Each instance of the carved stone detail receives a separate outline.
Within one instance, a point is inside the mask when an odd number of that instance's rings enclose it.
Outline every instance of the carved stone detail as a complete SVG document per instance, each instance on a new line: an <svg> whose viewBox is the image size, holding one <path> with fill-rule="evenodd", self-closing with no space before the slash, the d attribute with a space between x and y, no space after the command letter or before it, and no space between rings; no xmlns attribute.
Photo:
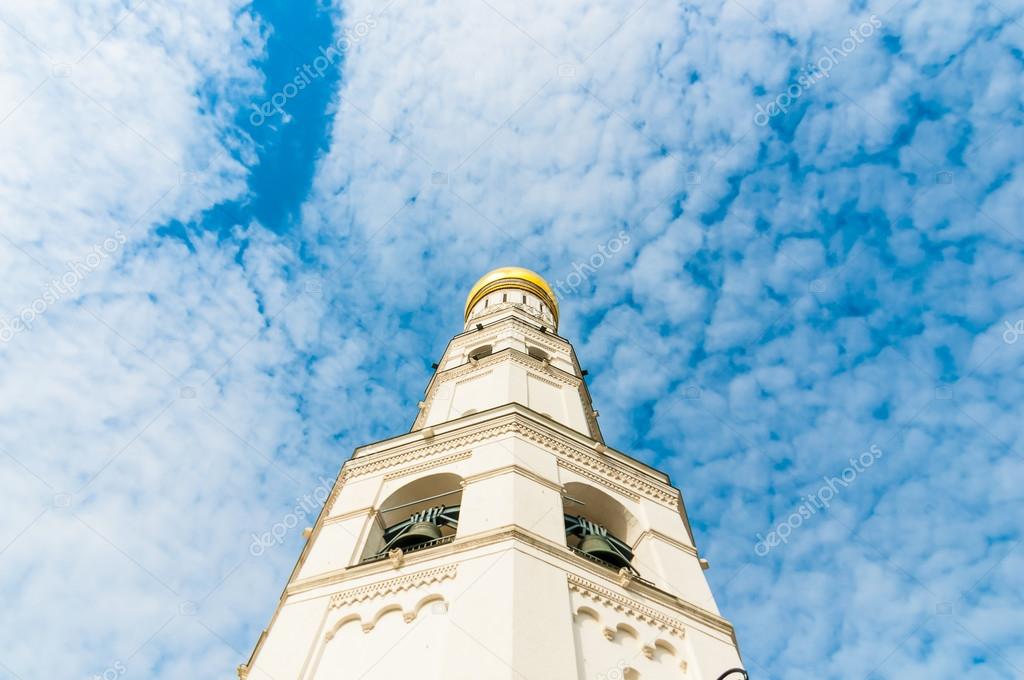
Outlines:
<svg viewBox="0 0 1024 680"><path fill-rule="evenodd" d="M446 565L446 566L422 571L363 586L336 594L331 597L329 607L333 609L376 598L440 582L454 578L457 571L456 565Z"/></svg>
<svg viewBox="0 0 1024 680"><path fill-rule="evenodd" d="M562 441L543 432L516 415L501 423L453 437L438 435L438 441L382 457L372 456L365 460L355 459L341 475L345 479L365 475L427 457L436 453L457 448L464 448L474 443L513 432L550 449L560 456L588 469L604 483L616 482L635 498L637 493L675 509L678 504L678 493L645 480L637 473L624 470L601 459L600 455Z"/></svg>
<svg viewBox="0 0 1024 680"><path fill-rule="evenodd" d="M472 375L466 377L462 379L457 381L456 384L461 385L469 383L484 378L493 374L493 369L491 370L485 371Z"/></svg>
<svg viewBox="0 0 1024 680"><path fill-rule="evenodd" d="M356 459L349 464L343 474L346 479L375 473L385 469L423 458L447 450L466 447L471 444L506 433L510 430L510 423L505 423L450 438L440 434L437 441L397 453L383 456L371 456L366 459Z"/></svg>
<svg viewBox="0 0 1024 680"><path fill-rule="evenodd" d="M636 492L674 508L678 502L676 494L640 478L638 474L626 472L602 460L597 456L566 444L522 422L515 422L512 427L516 432L551 449L569 459L596 472L604 480L612 479Z"/></svg>
<svg viewBox="0 0 1024 680"><path fill-rule="evenodd" d="M573 574L568 574L568 581L569 589L596 602L610 607L616 611L656 627L660 630L665 631L679 638L683 638L685 634L685 625L680 621L642 604L638 601L621 595L599 585L586 580Z"/></svg>
<svg viewBox="0 0 1024 680"><path fill-rule="evenodd" d="M610 481L609 479L578 465L564 461L558 461L559 467L576 473L600 485L614 489L624 496L634 501L640 501L641 495L619 484Z"/></svg>
<svg viewBox="0 0 1024 680"><path fill-rule="evenodd" d="M426 470L465 460L472 456L472 451L466 451L447 456L391 472L385 475L384 480L388 481L399 477L422 472Z"/></svg>
<svg viewBox="0 0 1024 680"><path fill-rule="evenodd" d="M466 375L506 361L511 361L541 373L549 379L561 384L580 388L583 382L582 378L551 367L548 363L515 349L506 348L478 360L471 360L467 363L435 374L435 378L431 383L424 401L427 406L419 411L412 429L416 429L433 404L440 386L450 381L465 382L490 373L483 373L476 376L465 377Z"/></svg>
<svg viewBox="0 0 1024 680"><path fill-rule="evenodd" d="M528 377L538 381L549 386L553 387L557 389L561 389L562 385L554 381L540 375L533 371L527 371Z"/></svg>
<svg viewBox="0 0 1024 680"><path fill-rule="evenodd" d="M325 518L329 516L332 509L341 491L348 476L342 470L337 479L330 495L325 502L324 510L322 511Z"/></svg>

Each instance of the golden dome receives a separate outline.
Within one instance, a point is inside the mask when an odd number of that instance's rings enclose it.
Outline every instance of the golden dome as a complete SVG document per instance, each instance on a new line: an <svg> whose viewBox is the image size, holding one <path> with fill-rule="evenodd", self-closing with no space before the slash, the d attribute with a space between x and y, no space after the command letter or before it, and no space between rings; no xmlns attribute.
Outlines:
<svg viewBox="0 0 1024 680"><path fill-rule="evenodd" d="M501 288L516 288L535 295L547 304L557 325L558 319L558 309L556 297L552 289L545 279L535 272L521 267L500 267L489 272L479 279L469 293L465 308L465 318L468 319L470 311L477 302L491 292Z"/></svg>

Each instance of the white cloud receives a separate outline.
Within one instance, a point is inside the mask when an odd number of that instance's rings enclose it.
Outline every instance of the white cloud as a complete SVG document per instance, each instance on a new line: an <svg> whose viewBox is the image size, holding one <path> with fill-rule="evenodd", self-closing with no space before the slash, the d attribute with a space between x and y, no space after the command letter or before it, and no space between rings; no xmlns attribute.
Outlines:
<svg viewBox="0 0 1024 680"><path fill-rule="evenodd" d="M523 263L559 280L624 228L632 241L563 303L563 332L577 343L610 442L664 466L684 491L720 606L735 621L748 665L765 676L1004 675L1024 664L1012 607L1019 582L1020 451L1020 344L1001 342L1003 323L1021 318L1018 117L1021 75L1013 24L994 8L901 2L880 18L903 52L892 57L877 35L802 97L780 134L753 122L757 104L785 90L794 71L860 24L873 10L826 3L775 4L750 0L681 6L665 2L395 4L348 54L329 141L295 239L280 239L256 225L214 225L188 245L153 230L244 194L255 149L231 124L244 99L262 87L257 60L267 31L244 5L27 4L3 13L0 129L0 311L9 319L72 261L121 228L126 245L0 350L5 385L0 462L7 521L0 530L0 579L11 613L0 634L14 643L0 660L18 678L97 673L122 661L131 675L172 678L226 673L243 660L270 610L301 541L294 536L259 560L249 559L249 532L266 530L356 444L391 434L410 423L428 365L460 323L460 301L475 276L497 264ZM754 556L753 542L846 460L876 442L887 455L823 516L765 559ZM383 5L355 0L341 8L355 22Z"/></svg>

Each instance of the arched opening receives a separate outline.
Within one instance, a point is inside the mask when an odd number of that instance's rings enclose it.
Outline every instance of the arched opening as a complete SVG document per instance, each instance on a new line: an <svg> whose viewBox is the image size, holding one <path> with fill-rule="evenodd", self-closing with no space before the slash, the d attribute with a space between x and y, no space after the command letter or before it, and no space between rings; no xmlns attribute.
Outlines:
<svg viewBox="0 0 1024 680"><path fill-rule="evenodd" d="M610 495L593 486L577 482L566 483L563 501L567 545L574 552L586 558L616 570L624 568L637 573L632 565L633 557L632 546L639 537L640 531L639 523L630 511Z"/></svg>
<svg viewBox="0 0 1024 680"><path fill-rule="evenodd" d="M532 346L528 346L528 352L529 356L542 361L549 361L549 354L543 350L539 348Z"/></svg>
<svg viewBox="0 0 1024 680"><path fill-rule="evenodd" d="M386 558L389 552L397 548L405 554L453 541L457 529L462 493L462 477L451 473L440 473L420 478L405 485L388 496L378 507L373 528L364 548L361 561L366 562Z"/></svg>
<svg viewBox="0 0 1024 680"><path fill-rule="evenodd" d="M469 359L474 361L479 360L492 354L492 345L488 344L472 349L468 354Z"/></svg>

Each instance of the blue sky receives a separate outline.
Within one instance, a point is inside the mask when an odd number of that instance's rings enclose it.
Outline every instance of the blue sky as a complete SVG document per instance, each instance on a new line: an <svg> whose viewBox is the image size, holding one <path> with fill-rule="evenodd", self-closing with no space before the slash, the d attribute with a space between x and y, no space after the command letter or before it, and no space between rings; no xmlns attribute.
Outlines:
<svg viewBox="0 0 1024 680"><path fill-rule="evenodd" d="M682 489L720 608L734 623L748 669L760 678L1014 677L1024 674L1022 500L1024 325L1024 165L1024 5L1012 2L560 2L380 2L132 3L109 0L86 7L60 2L0 9L0 266L1 481L6 521L0 525L0 583L9 615L0 624L0 677L227 677L251 650L302 545L298 531L256 558L249 543L318 487L358 445L407 430L436 356L461 325L461 302L476 277L496 265L527 265L562 287L562 333L576 343L609 444L667 470Z"/></svg>

